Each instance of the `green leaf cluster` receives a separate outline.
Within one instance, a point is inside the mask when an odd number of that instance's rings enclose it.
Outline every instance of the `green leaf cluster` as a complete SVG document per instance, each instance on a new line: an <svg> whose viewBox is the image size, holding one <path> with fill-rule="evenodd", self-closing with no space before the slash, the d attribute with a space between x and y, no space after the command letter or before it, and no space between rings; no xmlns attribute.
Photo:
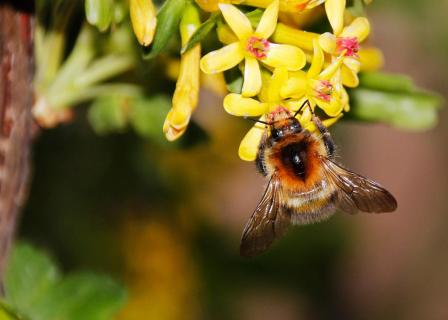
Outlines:
<svg viewBox="0 0 448 320"><path fill-rule="evenodd" d="M187 0L167 0L163 5L158 13L157 18L157 26L155 35L154 40L149 52L143 55L145 59L149 59L153 58L159 54L165 49L168 44L170 40L178 34L178 27L185 8L188 2Z"/></svg>
<svg viewBox="0 0 448 320"><path fill-rule="evenodd" d="M125 290L119 285L108 277L86 273L77 273L63 276L53 261L46 255L27 244L19 244L13 249L5 277L4 287L5 291L5 297L0 309L0 319L58 320L107 320L112 318L124 304L126 295Z"/></svg>
<svg viewBox="0 0 448 320"><path fill-rule="evenodd" d="M438 118L437 113L442 103L442 98L434 93L417 88L409 77L402 75L392 74L377 72L369 72L360 75L360 87L350 91L351 105L351 111L346 115L350 118L364 121L385 123L399 129L412 130L426 130L435 126Z"/></svg>
<svg viewBox="0 0 448 320"><path fill-rule="evenodd" d="M89 110L88 118L95 131L99 134L104 134L122 131L129 125L140 135L146 138L161 142L165 140L162 129L165 117L171 106L171 102L168 96L164 95L157 95L149 97L139 94L131 96L129 95L112 94L100 97L93 102Z"/></svg>

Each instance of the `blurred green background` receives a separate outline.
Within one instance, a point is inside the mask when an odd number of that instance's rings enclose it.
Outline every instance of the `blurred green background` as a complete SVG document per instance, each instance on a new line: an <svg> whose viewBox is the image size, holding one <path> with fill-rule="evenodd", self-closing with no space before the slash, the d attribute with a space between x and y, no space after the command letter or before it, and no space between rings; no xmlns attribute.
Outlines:
<svg viewBox="0 0 448 320"><path fill-rule="evenodd" d="M308 319L448 319L448 278L446 271L448 267L447 165L447 111L442 109L438 127L426 133L409 133L379 125L361 124L348 121L337 124L332 130L343 163L355 171L379 181L397 197L399 204L398 212L381 215L337 215L322 224L295 228L265 255L249 260L238 256L239 239L244 225L261 197L265 181L256 172L252 163L245 163L238 159L236 150L240 140L251 124L228 116L221 106L220 98L204 90L194 119L209 135L208 140L175 148L146 140L131 132L101 136L94 133L81 111L74 122L41 132L34 147L33 178L29 199L21 219L18 237L49 251L65 272L87 270L110 275L128 288L127 301L117 319L242 319ZM446 16L448 5L446 1L375 0L369 7L368 14L373 26L372 42L384 52L387 71L409 74L419 86L436 91L448 98L448 23Z"/></svg>

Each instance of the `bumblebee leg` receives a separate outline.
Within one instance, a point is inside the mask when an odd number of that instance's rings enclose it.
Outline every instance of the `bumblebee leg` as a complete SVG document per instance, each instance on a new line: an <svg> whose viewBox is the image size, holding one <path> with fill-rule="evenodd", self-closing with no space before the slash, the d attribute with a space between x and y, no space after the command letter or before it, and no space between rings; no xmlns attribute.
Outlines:
<svg viewBox="0 0 448 320"><path fill-rule="evenodd" d="M324 143L329 157L333 159L335 149L335 145L330 133L327 128L322 122L319 117L317 117L312 111L312 120L315 125L321 134Z"/></svg>
<svg viewBox="0 0 448 320"><path fill-rule="evenodd" d="M257 155L255 162L257 170L264 176L267 176L268 174L266 167L264 158L265 156L265 150L268 145L268 136L267 132L268 130L266 129L262 137Z"/></svg>

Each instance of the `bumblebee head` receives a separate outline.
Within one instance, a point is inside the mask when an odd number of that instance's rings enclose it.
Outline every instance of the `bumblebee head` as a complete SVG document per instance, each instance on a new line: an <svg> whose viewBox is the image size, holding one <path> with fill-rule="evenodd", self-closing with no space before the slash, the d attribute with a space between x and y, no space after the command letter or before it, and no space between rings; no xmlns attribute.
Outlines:
<svg viewBox="0 0 448 320"><path fill-rule="evenodd" d="M271 137L274 141L278 141L282 139L284 137L295 134L300 133L303 129L299 121L295 118L291 116L291 117L284 119L276 121L270 124L270 133Z"/></svg>

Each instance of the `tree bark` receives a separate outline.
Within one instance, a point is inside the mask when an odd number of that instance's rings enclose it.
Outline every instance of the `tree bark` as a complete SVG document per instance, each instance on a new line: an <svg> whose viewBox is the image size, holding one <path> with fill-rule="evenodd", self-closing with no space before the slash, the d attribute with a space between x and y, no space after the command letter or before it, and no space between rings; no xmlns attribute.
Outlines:
<svg viewBox="0 0 448 320"><path fill-rule="evenodd" d="M24 202L29 178L31 140L33 123L31 113L33 98L32 80L33 76L33 63L32 40L33 28L31 14L32 10L29 6L30 1L19 1L15 0L10 2L0 2L0 135L0 279L2 279L20 209Z"/></svg>

